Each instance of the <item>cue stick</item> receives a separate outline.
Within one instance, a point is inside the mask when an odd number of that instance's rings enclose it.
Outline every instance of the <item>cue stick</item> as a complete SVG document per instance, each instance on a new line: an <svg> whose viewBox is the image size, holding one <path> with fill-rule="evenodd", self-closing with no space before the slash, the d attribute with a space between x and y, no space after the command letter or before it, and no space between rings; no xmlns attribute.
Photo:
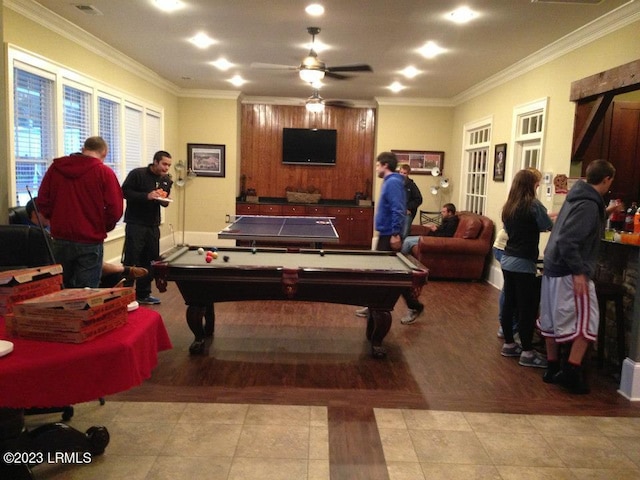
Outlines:
<svg viewBox="0 0 640 480"><path fill-rule="evenodd" d="M52 264L56 264L55 257L52 248L49 235L46 231L41 221L39 211L36 202L33 197L30 190L29 186L25 186L27 191L30 198L33 203L35 212L36 212L37 220L40 230L43 235L48 251L50 259Z"/></svg>

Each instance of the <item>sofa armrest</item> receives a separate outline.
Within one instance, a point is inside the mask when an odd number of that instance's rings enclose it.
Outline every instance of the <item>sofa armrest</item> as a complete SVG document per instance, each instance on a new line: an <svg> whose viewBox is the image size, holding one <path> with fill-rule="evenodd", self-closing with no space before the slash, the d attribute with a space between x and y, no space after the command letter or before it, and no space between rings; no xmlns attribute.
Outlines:
<svg viewBox="0 0 640 480"><path fill-rule="evenodd" d="M421 236L419 242L414 248L419 252L423 252L429 254L449 254L451 253L469 255L485 255L488 251L486 242L475 239L470 239L442 237Z"/></svg>
<svg viewBox="0 0 640 480"><path fill-rule="evenodd" d="M412 236L418 236L427 235L431 230L424 225L422 225L412 224L411 226L409 235Z"/></svg>

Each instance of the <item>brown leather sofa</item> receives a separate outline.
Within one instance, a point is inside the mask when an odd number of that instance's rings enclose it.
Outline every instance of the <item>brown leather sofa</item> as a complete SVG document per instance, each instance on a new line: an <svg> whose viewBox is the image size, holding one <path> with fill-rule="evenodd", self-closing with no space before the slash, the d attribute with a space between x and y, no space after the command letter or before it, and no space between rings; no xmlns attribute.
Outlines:
<svg viewBox="0 0 640 480"><path fill-rule="evenodd" d="M427 236L427 227L419 225L413 225L411 229L411 235L421 235L418 244L414 246L411 253L416 258L430 270L429 278L478 280L483 278L483 272L492 248L494 231L494 223L490 218L470 212L458 212L459 224L453 238Z"/></svg>

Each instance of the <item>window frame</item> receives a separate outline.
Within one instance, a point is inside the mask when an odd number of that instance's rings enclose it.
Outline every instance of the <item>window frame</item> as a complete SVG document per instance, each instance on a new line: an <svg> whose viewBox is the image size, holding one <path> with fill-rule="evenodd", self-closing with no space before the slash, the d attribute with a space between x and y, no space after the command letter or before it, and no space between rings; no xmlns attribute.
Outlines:
<svg viewBox="0 0 640 480"><path fill-rule="evenodd" d="M67 86L89 94L89 135L99 135L100 127L100 118L99 99L104 98L119 105L120 125L117 137L118 147L112 149L120 156L113 162L120 167L115 172L121 183L132 168L148 165L152 156L160 147L156 145L147 145L148 139L147 129L155 127L147 126L147 114L160 119L154 138L162 145L164 144L164 108L104 83L83 73L74 71L63 65L31 53L9 43L8 48L8 85L10 93L8 102L9 136L9 198L18 202L18 187L16 183L16 170L18 163L16 156L15 114L16 105L14 93L15 83L15 68L49 80L53 82L53 96L50 107L52 111L50 116L52 123L51 127L53 158L46 158L46 169L50 166L54 158L60 157L73 152L64 152L64 87ZM139 137L141 148L141 156L134 166L131 162L128 168L125 150L125 108L128 104L137 106L142 111L142 127ZM108 234L110 238L124 234L124 229L120 226ZM38 184L33 194L37 194Z"/></svg>

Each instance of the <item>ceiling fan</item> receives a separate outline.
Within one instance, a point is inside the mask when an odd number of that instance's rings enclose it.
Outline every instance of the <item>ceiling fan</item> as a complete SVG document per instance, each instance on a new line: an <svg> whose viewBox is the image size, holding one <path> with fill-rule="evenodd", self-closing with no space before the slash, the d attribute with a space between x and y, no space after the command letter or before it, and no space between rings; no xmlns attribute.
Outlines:
<svg viewBox="0 0 640 480"><path fill-rule="evenodd" d="M307 110L314 113L318 113L323 111L325 106L328 106L340 108L350 108L354 106L352 102L345 100L326 100L320 96L318 89L314 89L312 94L305 102L305 106Z"/></svg>
<svg viewBox="0 0 640 480"><path fill-rule="evenodd" d="M261 69L283 69L287 70L298 71L301 79L308 83L313 83L321 80L325 77L341 80L349 79L350 77L337 72L373 72L372 68L368 65L364 64L357 64L332 67L327 67L325 63L319 59L313 47L315 41L315 37L320 31L320 27L308 27L307 30L312 37L311 48L307 57L304 58L299 66L293 66L263 63L252 63L250 67Z"/></svg>

